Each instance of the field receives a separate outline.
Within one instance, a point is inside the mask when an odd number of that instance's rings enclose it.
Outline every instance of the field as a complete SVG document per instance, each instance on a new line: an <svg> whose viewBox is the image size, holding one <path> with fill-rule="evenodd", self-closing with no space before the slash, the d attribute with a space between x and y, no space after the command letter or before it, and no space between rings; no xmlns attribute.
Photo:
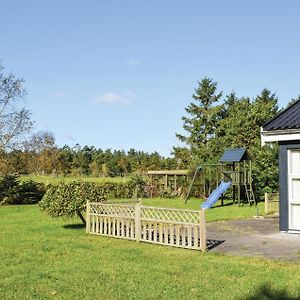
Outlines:
<svg viewBox="0 0 300 300"><path fill-rule="evenodd" d="M1 299L250 299L300 299L300 265L265 260L256 258L226 256L187 250L164 247L116 239L87 235L77 219L69 220L53 219L41 212L37 206L10 206L0 207L1 245L1 284L0 291ZM217 219L217 210L226 211L229 207L212 209L210 219ZM191 201L189 207L198 206ZM172 201L173 206L180 205Z"/></svg>

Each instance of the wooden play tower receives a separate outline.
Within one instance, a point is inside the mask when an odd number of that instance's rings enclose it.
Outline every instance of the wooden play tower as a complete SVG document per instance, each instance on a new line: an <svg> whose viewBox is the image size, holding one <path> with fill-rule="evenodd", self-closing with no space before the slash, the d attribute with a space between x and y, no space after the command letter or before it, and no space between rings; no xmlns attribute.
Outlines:
<svg viewBox="0 0 300 300"><path fill-rule="evenodd" d="M254 196L252 182L253 184L252 171L252 165L251 161L248 156L246 149L242 148L236 149L229 149L225 151L220 159L221 167L221 172L223 176L224 180L230 180L233 187L233 204L237 199L239 206L241 202L241 197L242 189L244 189L246 199L249 204L256 204L255 198Z"/></svg>
<svg viewBox="0 0 300 300"><path fill-rule="evenodd" d="M224 152L220 159L220 163L214 164L204 164L197 167L185 200L185 203L187 203L195 182L199 177L204 179L204 195L206 191L212 192L219 184L219 179L226 181L231 181L232 189L232 195L233 203L241 204L242 195L244 195L243 200L251 205L256 203L253 191L252 165L245 148L237 148L235 149L229 149ZM214 181L211 177L212 173L215 176ZM223 205L223 196L221 200L221 205ZM205 195L206 198L209 195Z"/></svg>

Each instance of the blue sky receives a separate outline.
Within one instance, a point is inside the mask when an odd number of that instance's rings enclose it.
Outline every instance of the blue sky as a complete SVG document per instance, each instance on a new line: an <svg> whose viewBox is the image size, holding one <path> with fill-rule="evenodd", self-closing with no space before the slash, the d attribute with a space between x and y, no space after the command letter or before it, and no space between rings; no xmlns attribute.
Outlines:
<svg viewBox="0 0 300 300"><path fill-rule="evenodd" d="M219 88L226 94L234 90L240 96L255 97L265 86L277 94L280 106L286 106L289 100L300 94L300 0L278 1L274 0L256 1L227 0L193 1L132 1L128 0L116 1L63 1L0 0L1 13L0 24L0 59L6 68L25 78L28 94L25 104L32 110L36 131L45 130L53 132L58 146L68 144L72 147L76 143L92 145L105 149L109 148L126 150L130 148L169 155L173 146L180 145L175 136L175 132L182 132L181 116L185 114L184 108L193 100L191 96L199 80L207 75L219 83Z"/></svg>

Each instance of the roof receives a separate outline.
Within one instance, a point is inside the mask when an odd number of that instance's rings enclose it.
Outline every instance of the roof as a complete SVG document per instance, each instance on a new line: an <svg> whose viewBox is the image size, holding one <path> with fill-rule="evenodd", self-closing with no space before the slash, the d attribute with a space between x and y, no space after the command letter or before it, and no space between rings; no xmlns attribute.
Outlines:
<svg viewBox="0 0 300 300"><path fill-rule="evenodd" d="M300 129L300 100L297 100L297 101L287 108L280 113L262 126L264 131L284 130L295 129Z"/></svg>
<svg viewBox="0 0 300 300"><path fill-rule="evenodd" d="M244 148L238 148L234 149L229 149L225 151L220 159L220 162L239 162L246 159L247 157L246 149Z"/></svg>

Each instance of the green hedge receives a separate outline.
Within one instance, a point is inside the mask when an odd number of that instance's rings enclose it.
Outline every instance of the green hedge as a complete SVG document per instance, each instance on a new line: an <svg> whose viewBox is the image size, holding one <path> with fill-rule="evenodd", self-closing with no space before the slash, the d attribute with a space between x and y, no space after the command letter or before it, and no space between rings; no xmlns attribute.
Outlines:
<svg viewBox="0 0 300 300"><path fill-rule="evenodd" d="M46 190L44 185L36 182L32 180L21 182L19 181L17 176L12 175L8 175L0 178L0 204L3 205L29 204L35 204L39 202L42 198Z"/></svg>
<svg viewBox="0 0 300 300"><path fill-rule="evenodd" d="M48 186L47 191L42 199L39 203L40 208L51 216L54 217L72 217L76 214L81 217L81 213L85 208L87 201L99 202L105 200L104 192L103 188L93 183L77 181L75 181L67 184L62 182L58 185Z"/></svg>
<svg viewBox="0 0 300 300"><path fill-rule="evenodd" d="M139 177L135 177L125 183L99 183L76 181L69 183L61 183L57 185L49 186L46 193L40 202L39 205L43 211L47 212L51 217L72 217L77 214L79 216L83 223L85 223L82 213L85 209L87 201L94 202L99 202L107 200L105 199L118 198L130 198L143 195L144 181Z"/></svg>

